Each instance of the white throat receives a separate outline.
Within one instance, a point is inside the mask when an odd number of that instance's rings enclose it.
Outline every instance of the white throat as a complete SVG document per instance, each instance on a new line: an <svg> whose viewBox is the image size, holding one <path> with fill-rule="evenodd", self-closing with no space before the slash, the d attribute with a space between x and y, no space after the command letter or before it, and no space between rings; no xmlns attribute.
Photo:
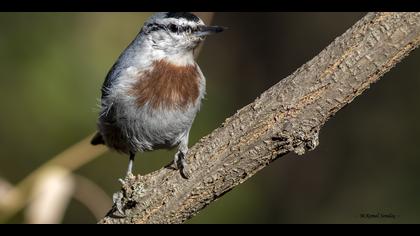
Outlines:
<svg viewBox="0 0 420 236"><path fill-rule="evenodd" d="M163 49L157 49L152 46L152 43L147 40L143 40L140 46L136 45L133 45L133 51L137 51L137 53L134 53L134 63L136 67L141 68L148 67L152 62L160 60L165 60L175 65L180 66L194 65L195 63L193 52L193 50L180 50L177 52L169 52Z"/></svg>
<svg viewBox="0 0 420 236"><path fill-rule="evenodd" d="M166 55L166 57L162 58L175 65L180 66L186 66L195 64L194 56L192 50L191 52L175 54L171 55Z"/></svg>

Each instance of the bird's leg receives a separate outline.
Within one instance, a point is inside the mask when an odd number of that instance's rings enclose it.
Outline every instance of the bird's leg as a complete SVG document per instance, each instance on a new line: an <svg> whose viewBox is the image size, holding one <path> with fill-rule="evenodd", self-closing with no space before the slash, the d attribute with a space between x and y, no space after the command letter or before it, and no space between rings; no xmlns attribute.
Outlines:
<svg viewBox="0 0 420 236"><path fill-rule="evenodd" d="M175 167L180 170L182 175L186 178L189 178L189 174L187 172L187 164L185 160L188 150L188 144L189 132L187 132L185 136L182 138L180 143L178 147L178 150L175 155L174 160Z"/></svg>
<svg viewBox="0 0 420 236"><path fill-rule="evenodd" d="M131 177L133 175L132 172L134 162L135 154L136 153L130 152L129 161L127 172L126 177Z"/></svg>
<svg viewBox="0 0 420 236"><path fill-rule="evenodd" d="M123 208L124 208L123 203L123 194L120 190L120 192L114 193L113 196L113 201L115 209L123 216L125 216L125 214ZM133 168L135 156L135 154L134 152L130 152L129 157L129 162L127 171L126 175L125 180L124 180L120 178L119 181L123 186L127 184L127 179L133 178L132 170Z"/></svg>
<svg viewBox="0 0 420 236"><path fill-rule="evenodd" d="M126 174L125 179L119 178L118 181L123 185L125 185L128 178L129 179L130 179L134 177L132 173L133 166L134 164L135 154L134 152L130 152L129 155L129 161L127 170Z"/></svg>

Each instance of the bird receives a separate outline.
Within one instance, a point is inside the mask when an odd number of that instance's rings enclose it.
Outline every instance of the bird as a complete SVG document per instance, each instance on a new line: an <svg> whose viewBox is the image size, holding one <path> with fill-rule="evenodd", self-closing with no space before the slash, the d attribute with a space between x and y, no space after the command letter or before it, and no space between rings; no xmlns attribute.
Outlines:
<svg viewBox="0 0 420 236"><path fill-rule="evenodd" d="M129 161L126 176L132 176L134 160L137 153L162 149L171 149L177 146L177 151L173 159L174 166L185 178L189 178L185 158L188 151L189 134L194 120L200 108L206 89L206 80L194 57L194 53L198 46L207 36L224 31L227 27L217 26L208 26L198 17L194 14L189 12L157 12L147 19L134 39L120 55L107 74L101 89L100 109L97 121L97 131L91 141L92 145L105 145L111 149L129 156Z"/></svg>

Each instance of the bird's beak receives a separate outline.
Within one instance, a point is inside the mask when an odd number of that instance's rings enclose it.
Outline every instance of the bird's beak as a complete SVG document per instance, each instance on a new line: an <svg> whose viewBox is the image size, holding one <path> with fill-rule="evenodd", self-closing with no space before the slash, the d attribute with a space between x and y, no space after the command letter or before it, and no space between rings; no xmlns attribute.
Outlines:
<svg viewBox="0 0 420 236"><path fill-rule="evenodd" d="M219 33L227 29L226 27L216 26L199 26L199 30L194 34L199 37L210 35L217 33Z"/></svg>

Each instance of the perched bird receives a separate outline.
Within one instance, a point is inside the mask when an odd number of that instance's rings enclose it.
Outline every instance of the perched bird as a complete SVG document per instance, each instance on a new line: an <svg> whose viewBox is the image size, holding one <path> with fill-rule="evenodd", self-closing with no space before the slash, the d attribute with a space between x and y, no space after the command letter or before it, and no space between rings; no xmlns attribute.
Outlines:
<svg viewBox="0 0 420 236"><path fill-rule="evenodd" d="M108 73L102 87L101 106L97 125L98 131L91 141L92 145L103 144L112 149L129 155L128 175L132 173L134 158L137 152L151 151L157 149L167 149L178 146L174 159L175 168L180 169L183 175L187 178L185 157L188 150L188 140L190 129L200 106L205 93L205 78L194 59L194 51L206 36L223 31L225 27L213 26L206 26L203 21L193 14L185 12L161 12L155 14L148 19L138 34L128 47L124 50Z"/></svg>

